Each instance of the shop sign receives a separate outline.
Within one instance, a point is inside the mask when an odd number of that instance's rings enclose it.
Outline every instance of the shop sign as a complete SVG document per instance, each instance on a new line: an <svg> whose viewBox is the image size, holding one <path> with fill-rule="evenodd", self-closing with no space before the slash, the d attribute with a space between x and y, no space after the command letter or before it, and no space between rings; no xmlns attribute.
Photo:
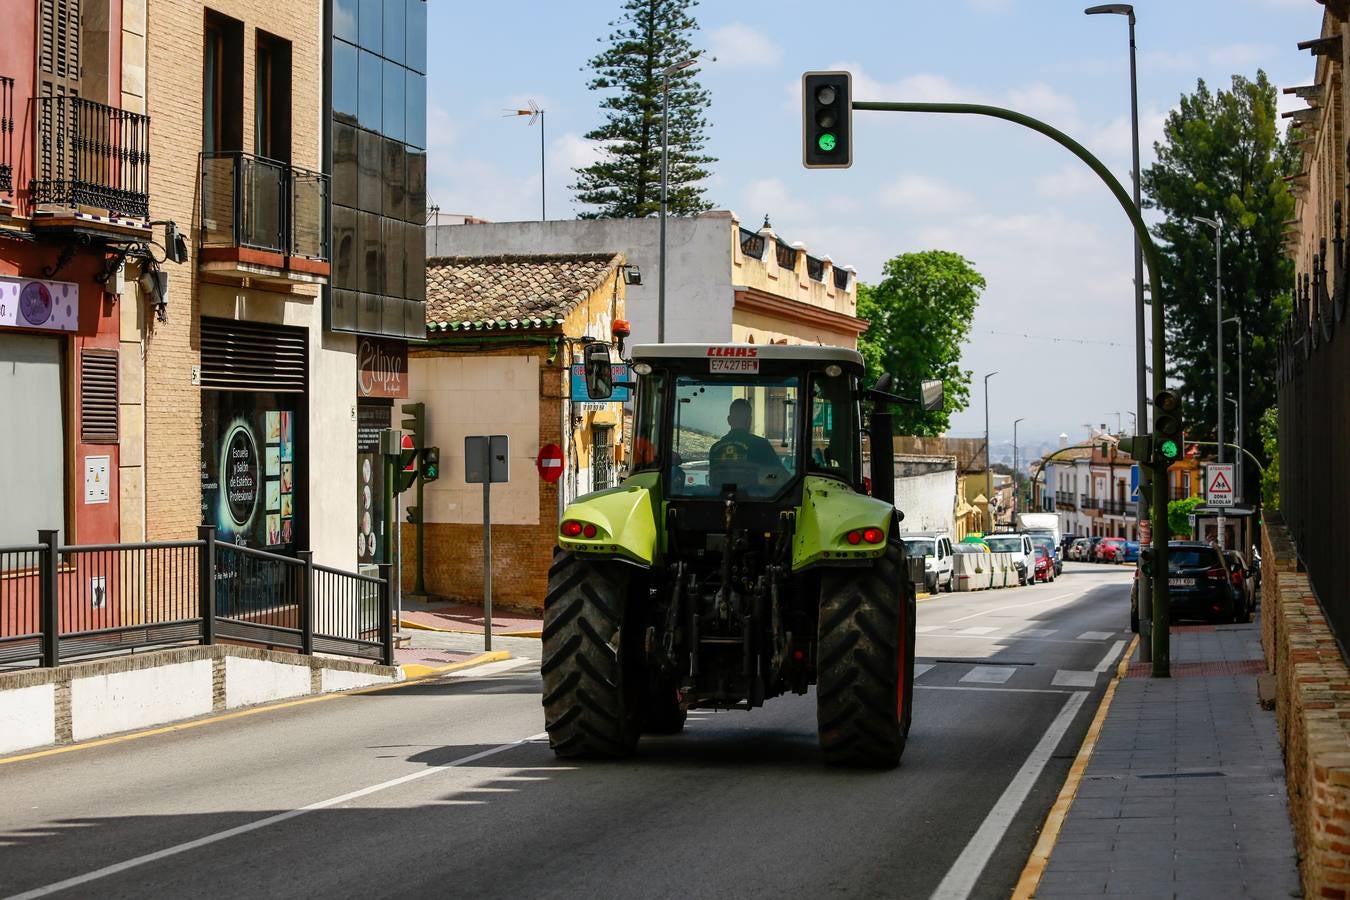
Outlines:
<svg viewBox="0 0 1350 900"><path fill-rule="evenodd" d="M357 350L358 360L358 376L357 391L359 397L386 398L408 398L408 360L406 343L380 340L363 336L359 338Z"/></svg>
<svg viewBox="0 0 1350 900"><path fill-rule="evenodd" d="M570 368L570 398L574 403L587 402L599 402L591 400L586 388L584 364L572 364ZM621 386L629 381L629 367L625 364L612 364L612 378L615 385L611 397L606 402L627 402L629 398L629 387Z"/></svg>
<svg viewBox="0 0 1350 900"><path fill-rule="evenodd" d="M60 331L78 331L78 285L68 282L0 276L0 328L13 327Z"/></svg>
<svg viewBox="0 0 1350 900"><path fill-rule="evenodd" d="M298 479L295 445L295 410L281 407L294 404L296 395L238 394L203 392L201 477L203 522L216 527L218 540L272 550L291 550L294 543L295 489Z"/></svg>

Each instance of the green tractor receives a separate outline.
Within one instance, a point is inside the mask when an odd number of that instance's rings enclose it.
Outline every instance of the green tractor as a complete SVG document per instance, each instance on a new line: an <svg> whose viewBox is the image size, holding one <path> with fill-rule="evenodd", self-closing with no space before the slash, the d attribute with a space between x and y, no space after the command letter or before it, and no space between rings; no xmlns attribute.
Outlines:
<svg viewBox="0 0 1350 900"><path fill-rule="evenodd" d="M635 346L630 367L637 380L629 475L619 487L582 496L564 510L545 603L543 634L543 703L550 744L558 756L623 756L633 751L642 733L673 734L683 729L688 708L750 709L786 692L804 694L816 684L818 733L827 762L894 767L901 757L910 724L915 652L915 605L893 500L893 454L872 452L869 478L863 474L862 413L868 408L872 447L890 449L892 404L919 402L931 410L942 403L942 382L925 382L921 402L888 393L888 375L870 390L862 387L863 359L853 350L815 346L669 345ZM611 396L613 385L609 346L595 342L585 347L587 390L593 400Z"/></svg>

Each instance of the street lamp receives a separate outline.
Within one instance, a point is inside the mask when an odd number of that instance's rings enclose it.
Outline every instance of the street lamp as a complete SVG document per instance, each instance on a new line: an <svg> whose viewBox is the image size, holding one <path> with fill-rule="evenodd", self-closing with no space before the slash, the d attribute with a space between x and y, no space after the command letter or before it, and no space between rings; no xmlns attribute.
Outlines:
<svg viewBox="0 0 1350 900"><path fill-rule="evenodd" d="M1013 461L1012 470L1013 486L1011 510L1012 520L1012 524L1016 524L1017 503L1018 493L1017 477L1018 469L1018 424L1026 419L1025 417L1014 419L1013 452Z"/></svg>
<svg viewBox="0 0 1350 900"><path fill-rule="evenodd" d="M984 446L986 461L986 487L985 494L986 500L992 502L992 474L990 456L989 413L989 379L999 373L995 371L984 375L985 415L985 439ZM989 522L992 526L992 515Z"/></svg>
<svg viewBox="0 0 1350 900"><path fill-rule="evenodd" d="M1213 228L1215 233L1215 252L1216 256L1215 281L1216 309L1216 353L1217 403L1217 429L1218 461L1221 465L1225 461L1224 432L1224 413L1222 400L1223 394L1223 355L1222 332L1223 315L1221 277L1222 222L1216 219L1198 216L1192 216L1193 221Z"/></svg>
<svg viewBox="0 0 1350 900"><path fill-rule="evenodd" d="M659 232L658 309L658 343L664 343L665 337L666 253L666 234L668 163L668 89L671 75L691 66L697 62L699 53L665 68L662 73L662 109Z"/></svg>
<svg viewBox="0 0 1350 900"><path fill-rule="evenodd" d="M1240 492L1245 490L1244 474L1245 454L1243 450L1245 437L1243 407L1245 382L1243 372L1243 366L1244 346L1242 332L1242 320L1240 316L1232 316L1223 320L1222 324L1232 323L1237 325L1238 377L1239 382L1235 426L1236 438L1234 442L1238 448L1235 453L1236 461L1236 480Z"/></svg>

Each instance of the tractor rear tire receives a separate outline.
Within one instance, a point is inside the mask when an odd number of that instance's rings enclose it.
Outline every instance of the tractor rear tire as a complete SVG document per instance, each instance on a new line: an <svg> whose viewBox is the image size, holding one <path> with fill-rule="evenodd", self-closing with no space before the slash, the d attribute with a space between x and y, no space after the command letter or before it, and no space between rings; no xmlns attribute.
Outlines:
<svg viewBox="0 0 1350 900"><path fill-rule="evenodd" d="M899 763L910 727L914 684L915 598L907 580L902 577L905 570L903 549L892 542L870 569L847 569L822 576L817 687L817 716L820 744L828 763L857 766L894 767Z"/></svg>
<svg viewBox="0 0 1350 900"><path fill-rule="evenodd" d="M622 757L634 752L640 733L640 706L645 685L640 663L635 657L642 650L640 642L632 637L632 624L624 625L631 575L621 564L591 560L559 550L550 568L542 634L543 707L550 746L558 757Z"/></svg>

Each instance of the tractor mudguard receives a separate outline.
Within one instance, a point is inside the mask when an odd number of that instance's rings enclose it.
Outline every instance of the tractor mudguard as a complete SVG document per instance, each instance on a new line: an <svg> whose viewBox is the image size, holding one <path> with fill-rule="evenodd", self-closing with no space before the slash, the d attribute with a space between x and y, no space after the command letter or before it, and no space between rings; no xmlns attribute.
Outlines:
<svg viewBox="0 0 1350 900"><path fill-rule="evenodd" d="M797 515L794 539L792 568L794 572L816 565L862 564L883 556L896 510L891 504L857 493L837 480L808 475L804 480L802 505ZM855 545L848 540L851 532L860 536L870 529L880 529L882 539L873 543L861 538Z"/></svg>
<svg viewBox="0 0 1350 900"><path fill-rule="evenodd" d="M595 526L594 537L587 537L584 532L574 535L564 534L560 528L558 544L563 550L595 556L615 557L647 567L652 565L658 552L657 518L656 509L659 493L658 475L654 472L643 472L628 478L621 486L588 494L578 498L565 508L561 522L577 522L583 527Z"/></svg>

